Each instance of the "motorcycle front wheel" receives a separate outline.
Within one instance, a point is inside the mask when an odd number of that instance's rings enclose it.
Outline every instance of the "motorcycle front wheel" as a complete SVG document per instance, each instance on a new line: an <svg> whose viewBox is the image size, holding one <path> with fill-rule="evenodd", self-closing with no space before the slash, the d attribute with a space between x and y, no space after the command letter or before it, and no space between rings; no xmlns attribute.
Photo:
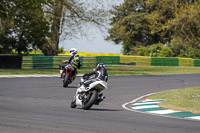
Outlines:
<svg viewBox="0 0 200 133"><path fill-rule="evenodd" d="M74 100L72 100L71 104L71 108L75 108L76 106L76 101Z"/></svg>
<svg viewBox="0 0 200 133"><path fill-rule="evenodd" d="M69 74L68 72L65 76L63 83L63 87L68 87L68 84Z"/></svg>
<svg viewBox="0 0 200 133"><path fill-rule="evenodd" d="M87 95L90 97L88 101L84 103L82 108L85 110L89 110L93 105L96 101L98 97L98 94L96 90L93 90L90 95Z"/></svg>

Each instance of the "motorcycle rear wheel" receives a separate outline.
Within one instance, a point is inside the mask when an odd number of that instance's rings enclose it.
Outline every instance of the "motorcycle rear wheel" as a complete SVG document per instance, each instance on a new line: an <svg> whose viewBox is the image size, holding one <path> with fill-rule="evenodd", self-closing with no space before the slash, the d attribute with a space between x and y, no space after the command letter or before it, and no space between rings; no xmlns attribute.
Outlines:
<svg viewBox="0 0 200 133"><path fill-rule="evenodd" d="M82 108L85 110L89 110L93 105L96 101L98 97L98 94L96 90L93 90L91 93L90 98L86 104L85 102Z"/></svg>
<svg viewBox="0 0 200 133"><path fill-rule="evenodd" d="M63 87L68 87L68 84L69 74L68 72L65 76L63 83Z"/></svg>

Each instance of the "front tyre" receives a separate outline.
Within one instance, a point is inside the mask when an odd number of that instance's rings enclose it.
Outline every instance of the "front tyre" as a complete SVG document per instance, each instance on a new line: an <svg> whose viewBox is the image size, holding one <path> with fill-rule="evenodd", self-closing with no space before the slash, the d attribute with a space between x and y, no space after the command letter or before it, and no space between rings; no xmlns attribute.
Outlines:
<svg viewBox="0 0 200 133"><path fill-rule="evenodd" d="M68 84L69 74L68 72L65 76L63 83L63 87L68 87Z"/></svg>
<svg viewBox="0 0 200 133"><path fill-rule="evenodd" d="M89 96L89 100L88 101L84 103L82 108L85 110L89 110L93 105L96 101L98 97L98 94L96 90L93 90L90 95L87 96Z"/></svg>
<svg viewBox="0 0 200 133"><path fill-rule="evenodd" d="M76 106L76 100L73 100L71 103L71 108L75 108Z"/></svg>

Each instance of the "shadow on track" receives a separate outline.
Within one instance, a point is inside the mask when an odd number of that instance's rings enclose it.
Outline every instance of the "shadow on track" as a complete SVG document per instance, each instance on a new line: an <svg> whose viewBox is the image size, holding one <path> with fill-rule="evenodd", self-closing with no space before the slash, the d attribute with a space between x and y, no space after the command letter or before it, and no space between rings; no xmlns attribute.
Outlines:
<svg viewBox="0 0 200 133"><path fill-rule="evenodd" d="M68 88L78 88L78 86L67 86L69 87L65 87Z"/></svg>
<svg viewBox="0 0 200 133"><path fill-rule="evenodd" d="M89 109L92 111L124 111L121 109L104 109L94 108Z"/></svg>

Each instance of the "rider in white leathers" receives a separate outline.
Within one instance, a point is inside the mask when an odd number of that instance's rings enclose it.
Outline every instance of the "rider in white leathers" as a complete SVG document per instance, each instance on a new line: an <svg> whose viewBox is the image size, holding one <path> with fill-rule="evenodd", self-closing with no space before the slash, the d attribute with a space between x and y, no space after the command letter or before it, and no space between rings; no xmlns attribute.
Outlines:
<svg viewBox="0 0 200 133"><path fill-rule="evenodd" d="M108 76L107 72L106 67L103 63L99 63L96 68L92 71L84 74L83 77L84 81L79 84L81 85L85 85L83 86L87 87L92 83L96 81L98 81L102 80L106 82L108 81ZM105 96L103 96L103 92L100 96L100 97L96 103L97 104L99 104L104 98L105 100ZM90 76L91 76L93 75L95 76L90 78Z"/></svg>
<svg viewBox="0 0 200 133"><path fill-rule="evenodd" d="M108 78L108 76L107 72L106 67L103 63L99 63L96 68L92 71L84 74L83 77L83 79L86 81L80 83L84 85L87 86L93 82L97 80L102 80L106 82L107 82ZM91 76L94 75L94 77L90 78L90 76Z"/></svg>

